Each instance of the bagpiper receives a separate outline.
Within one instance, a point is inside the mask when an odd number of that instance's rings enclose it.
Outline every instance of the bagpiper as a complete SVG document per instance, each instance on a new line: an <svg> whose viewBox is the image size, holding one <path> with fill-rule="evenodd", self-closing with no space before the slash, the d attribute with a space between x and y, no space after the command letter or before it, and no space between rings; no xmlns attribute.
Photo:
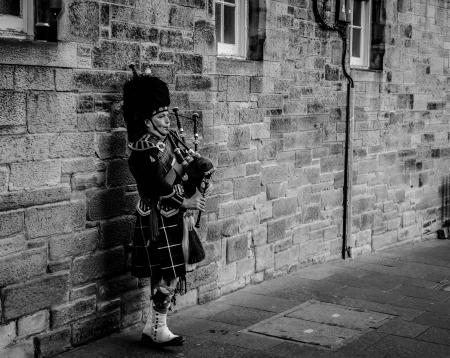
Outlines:
<svg viewBox="0 0 450 358"><path fill-rule="evenodd" d="M187 290L185 281L187 262L185 245L187 232L196 235L192 223L191 210L203 212L205 208L205 196L197 189L188 197L185 193L187 188L192 188L192 184L189 180L189 175L193 178L199 176L199 169L208 174L214 169L210 161L198 155L189 155L186 150L180 150L179 135L171 128L168 108L170 101L169 91L165 82L149 74L137 74L133 67L134 77L124 85L123 96L123 113L127 128L130 153L128 161L130 170L136 182L139 195L136 214L136 222L132 241L131 262L131 275L140 278L151 277L151 311L144 327L142 335L142 343L154 346L174 346L183 344L185 338L171 332L167 325L167 315L175 294Z"/></svg>

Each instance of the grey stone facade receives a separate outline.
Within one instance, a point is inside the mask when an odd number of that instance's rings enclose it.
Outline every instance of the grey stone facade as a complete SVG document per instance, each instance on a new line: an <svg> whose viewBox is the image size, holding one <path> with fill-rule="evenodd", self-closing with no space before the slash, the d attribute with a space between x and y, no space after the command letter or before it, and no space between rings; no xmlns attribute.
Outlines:
<svg viewBox="0 0 450 358"><path fill-rule="evenodd" d="M126 133L121 112L121 87L130 74L128 66L132 61L142 70L149 68L170 85L173 105L190 115L194 110L201 114L201 152L215 162L214 188L200 232L208 257L188 279L188 294L178 298L179 307L203 303L244 286L297 269L304 265L341 256L346 84L340 65L342 43L336 35L320 30L313 17L311 0L258 0L257 5L266 10L265 29L266 36L261 59L247 61L216 57L213 0L175 0L145 1L133 0L89 1L64 1L57 43L0 39L0 283L1 306L0 345L9 356L49 356L145 319L149 300L149 284L127 275L128 248L137 194L126 164ZM386 0L386 17L383 29L385 54L382 70L352 71L355 82L355 118L353 138L352 249L354 256L403 242L434 238L443 221L441 187L450 163L450 2L443 0ZM259 59L257 39L251 57Z"/></svg>

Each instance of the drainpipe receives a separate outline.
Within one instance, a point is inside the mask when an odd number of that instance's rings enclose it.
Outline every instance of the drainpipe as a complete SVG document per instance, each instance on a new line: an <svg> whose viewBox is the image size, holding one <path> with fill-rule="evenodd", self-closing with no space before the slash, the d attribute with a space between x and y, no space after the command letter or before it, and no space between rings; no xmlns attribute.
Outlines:
<svg viewBox="0 0 450 358"><path fill-rule="evenodd" d="M347 245L351 237L351 194L352 172L352 157L351 140L352 132L351 127L353 122L351 115L352 111L351 106L351 98L352 90L354 87L354 82L352 78L348 73L346 69L347 39L347 25L341 23L337 26L331 26L326 24L319 11L317 0L313 0L313 11L316 21L323 30L328 31L337 32L341 38L343 44L341 61L342 71L347 80L346 122L344 158L344 175L343 198L343 226L342 259L351 258L351 246ZM323 6L325 6L326 0L324 0Z"/></svg>

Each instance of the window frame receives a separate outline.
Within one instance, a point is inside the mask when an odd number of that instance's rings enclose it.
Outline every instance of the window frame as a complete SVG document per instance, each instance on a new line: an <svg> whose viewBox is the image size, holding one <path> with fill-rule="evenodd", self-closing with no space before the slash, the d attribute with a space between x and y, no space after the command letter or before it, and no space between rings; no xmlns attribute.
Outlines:
<svg viewBox="0 0 450 358"><path fill-rule="evenodd" d="M0 26L0 38L6 38L10 37L15 38L29 38L34 36L34 0L20 0L22 3L22 16L6 15L0 15L0 24L5 20L12 27Z"/></svg>
<svg viewBox="0 0 450 358"><path fill-rule="evenodd" d="M230 44L219 42L216 38L217 48L217 55L221 57L229 57L242 59L246 58L247 41L248 23L247 19L248 9L248 0L236 0L235 32L235 36L236 44ZM224 20L223 22L224 14L223 7L227 0L216 0L215 4L222 4L221 19L221 36L223 39L224 27ZM217 21L216 24L217 27Z"/></svg>
<svg viewBox="0 0 450 358"><path fill-rule="evenodd" d="M361 0L362 9L361 24L360 51L361 57L356 57L352 55L353 47L353 31L354 27L353 22L354 9L354 5L357 0L353 0L351 10L351 20L349 28L350 30L350 66L353 68L359 68L368 69L370 66L371 33L372 13L372 0Z"/></svg>

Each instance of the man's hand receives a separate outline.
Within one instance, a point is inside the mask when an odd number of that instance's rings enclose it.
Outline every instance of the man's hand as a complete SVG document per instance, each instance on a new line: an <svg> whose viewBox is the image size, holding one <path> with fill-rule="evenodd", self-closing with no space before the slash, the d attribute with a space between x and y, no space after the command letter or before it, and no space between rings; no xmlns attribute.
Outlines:
<svg viewBox="0 0 450 358"><path fill-rule="evenodd" d="M197 189L195 194L189 198L186 198L183 200L182 207L186 209L194 209L199 210L202 212L206 211L205 210L205 199L201 193Z"/></svg>

